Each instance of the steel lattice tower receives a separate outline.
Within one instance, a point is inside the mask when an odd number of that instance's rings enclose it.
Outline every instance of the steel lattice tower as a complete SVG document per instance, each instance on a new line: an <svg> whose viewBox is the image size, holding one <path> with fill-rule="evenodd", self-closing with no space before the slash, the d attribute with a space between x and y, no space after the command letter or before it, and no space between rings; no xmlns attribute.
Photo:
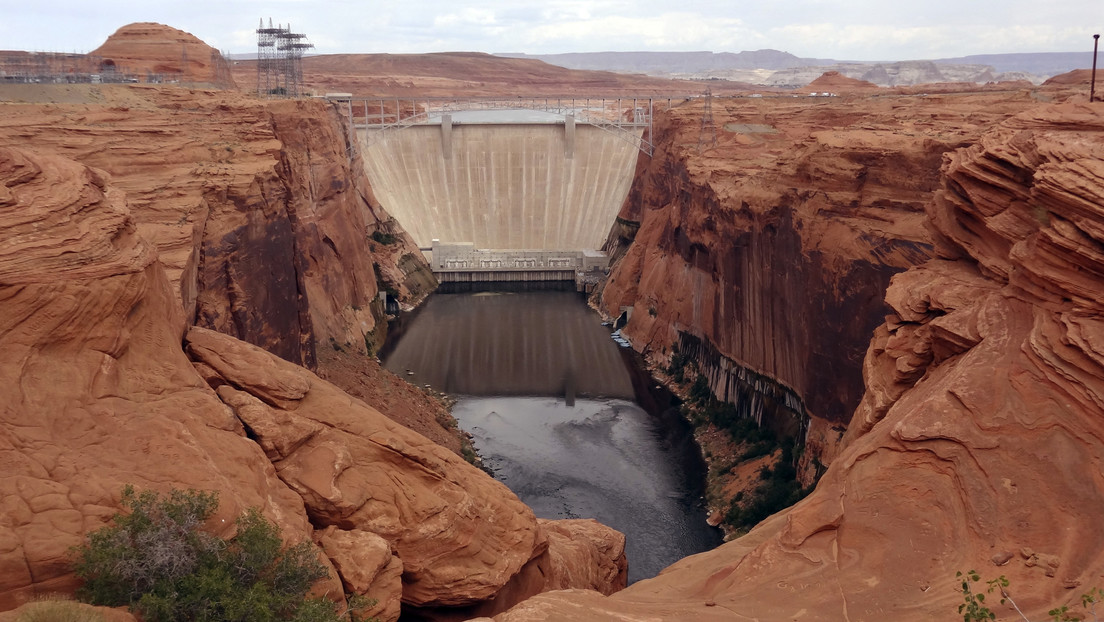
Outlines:
<svg viewBox="0 0 1104 622"><path fill-rule="evenodd" d="M717 133L713 117L712 106L712 96L711 89L707 89L704 99L704 108L699 135L698 149L700 153L705 146L707 141L709 147L715 147L717 140Z"/></svg>
<svg viewBox="0 0 1104 622"><path fill-rule="evenodd" d="M262 18L256 31L258 36L257 69L258 73L257 84L258 95L265 96L299 97L302 89L302 58L305 51L315 46L306 41L306 35L291 32L290 25L284 28L281 24L273 27L270 17L267 28Z"/></svg>

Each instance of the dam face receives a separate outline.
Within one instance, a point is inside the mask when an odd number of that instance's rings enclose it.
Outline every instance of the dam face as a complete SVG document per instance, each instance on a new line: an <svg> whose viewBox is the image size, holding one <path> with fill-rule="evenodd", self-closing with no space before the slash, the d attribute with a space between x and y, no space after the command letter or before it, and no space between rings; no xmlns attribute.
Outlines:
<svg viewBox="0 0 1104 622"><path fill-rule="evenodd" d="M447 117L438 125L418 125L388 132L383 138L369 135L379 130L359 130L365 169L378 199L423 249L453 245L462 250L592 251L600 248L628 192L639 152L630 135L568 120L557 123L454 123ZM556 253L535 253L531 258L503 252L498 259L453 259L453 267L515 269L550 269L556 265ZM433 267L436 272L445 267L435 255Z"/></svg>

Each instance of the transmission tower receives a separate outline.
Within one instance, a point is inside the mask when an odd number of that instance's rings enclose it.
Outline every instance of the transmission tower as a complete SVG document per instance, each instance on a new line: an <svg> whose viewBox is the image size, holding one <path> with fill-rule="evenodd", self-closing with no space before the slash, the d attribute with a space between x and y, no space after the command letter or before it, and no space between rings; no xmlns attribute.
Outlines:
<svg viewBox="0 0 1104 622"><path fill-rule="evenodd" d="M717 140L717 132L713 117L712 106L712 96L711 89L707 89L704 98L704 109L701 121L701 126L699 134L698 151L701 152L708 141L708 146L715 147Z"/></svg>
<svg viewBox="0 0 1104 622"><path fill-rule="evenodd" d="M285 31L277 35L277 52L283 63L284 92L286 97L299 97L302 83L302 58L305 51L315 46L306 41L306 34L291 33L290 24Z"/></svg>
<svg viewBox="0 0 1104 622"><path fill-rule="evenodd" d="M258 70L257 89L258 95L267 96L297 97L301 95L302 79L302 54L315 46L306 41L306 35L291 32L290 25L284 28L281 24L273 27L271 17L266 28L263 18L256 32L258 36L257 69Z"/></svg>

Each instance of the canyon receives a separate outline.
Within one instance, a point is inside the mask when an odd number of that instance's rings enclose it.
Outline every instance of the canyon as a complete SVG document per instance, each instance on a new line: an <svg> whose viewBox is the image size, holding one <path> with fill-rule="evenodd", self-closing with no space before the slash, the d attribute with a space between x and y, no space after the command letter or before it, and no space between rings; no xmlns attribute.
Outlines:
<svg viewBox="0 0 1104 622"><path fill-rule="evenodd" d="M321 590L340 602L346 594L371 594L383 619L616 619L942 619L961 602L953 574L970 568L1010 578L1017 603L1032 615L1078 600L1104 573L1094 518L1104 502L1099 424L1104 397L1104 331L1098 294L1103 270L1104 108L1087 102L1084 78L1066 75L1040 87L1018 84L878 89L835 74L816 87L837 96L676 97L656 111L655 154L638 158L635 181L606 243L615 263L592 303L611 318L632 309L622 333L658 368L685 352L720 400L742 403L759 423L802 438L800 478L815 487L809 496L741 537L625 588L624 537L593 521L541 521L500 484L464 461L440 405L378 369L370 357L383 339L387 296L409 310L435 286L428 265L370 188L338 107L323 100L263 101L230 89L145 85L4 85L0 105L0 375L6 392L0 416L0 610L14 609L34 594L74 589L66 551L115 512L122 486L216 489L227 523L246 507L257 506L293 541L312 540L335 572ZM459 85L424 68L460 64L483 94L532 85L584 91L631 79L556 69L542 75L539 62L472 55L434 56L363 71L343 59L320 57L317 84L344 92L384 82L405 93L442 94ZM180 40L180 31L141 24L142 38ZM249 63L234 66L238 85L248 92ZM655 92L674 94L687 83L664 82Z"/></svg>

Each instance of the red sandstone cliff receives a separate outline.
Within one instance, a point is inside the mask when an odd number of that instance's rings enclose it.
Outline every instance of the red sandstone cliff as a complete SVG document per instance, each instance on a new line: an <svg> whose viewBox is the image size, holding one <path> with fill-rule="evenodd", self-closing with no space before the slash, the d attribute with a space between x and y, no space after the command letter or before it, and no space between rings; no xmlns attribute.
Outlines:
<svg viewBox="0 0 1104 622"><path fill-rule="evenodd" d="M366 594L380 601L373 614L394 621L401 605L433 618L495 613L536 592L565 586L615 591L625 582L624 537L592 521L543 522L503 486L446 449L397 423L299 365L315 366L318 349L343 355L372 352L384 335L382 290L402 305L416 305L435 284L424 258L373 197L339 109L323 101L261 101L234 92L137 85L7 86L0 108L0 259L0 378L7 389L0 407L0 500L0 610L9 609L37 592L73 589L67 550L114 513L123 484L166 490L171 487L217 490L223 504L213 526L219 531L247 506L258 506L293 541L312 539L334 569L321 588L340 603L346 593ZM407 387L377 402L393 417L419 416L427 435L448 436L426 399ZM112 38L139 57L166 29L136 25ZM378 398L380 387L366 388L353 362L329 370L367 398Z"/></svg>
<svg viewBox="0 0 1104 622"><path fill-rule="evenodd" d="M656 155L644 162L620 217L640 224L634 240L613 267L599 306L611 315L633 306L631 319L623 331L638 350L663 363L676 343L699 359L717 397L749 405L765 384L779 383L766 400L789 412L804 408L813 419L809 455L828 461L834 445L862 396L861 360L871 333L888 312L880 300L891 276L932 256L932 238L924 226L923 207L938 186L942 154L977 139L985 129L1032 103L1026 90L970 96L714 98L711 104L716 136L702 128L703 101L657 113ZM799 414L766 424L799 435Z"/></svg>
<svg viewBox="0 0 1104 622"><path fill-rule="evenodd" d="M1101 583L1104 567L1098 517L1104 509L1104 486L1098 477L1104 446L1099 430L1104 406L1104 254L1104 112L1099 105L1067 104L1036 108L1008 120L947 160L940 190L928 205L926 218L935 230L935 259L895 276L885 298L891 310L869 347L864 365L867 389L839 454L809 498L770 518L745 537L673 565L656 579L640 582L608 599L580 592L557 592L532 598L498 620L597 619L880 619L913 620L950 619L961 601L954 572L976 567L984 577L1008 576L1013 598L1034 619L1062 603L1079 606L1080 594ZM1017 617L1007 605L989 603L1001 617Z"/></svg>
<svg viewBox="0 0 1104 622"><path fill-rule="evenodd" d="M68 550L114 513L124 483L143 489L194 488L219 491L222 506L212 526L224 532L246 506L256 506L280 525L286 539L315 541L335 569L323 588L339 602L346 593L366 594L379 600L378 615L396 620L400 602L429 616L447 615L457 607L473 613L495 613L536 592L555 587L584 587L609 591L625 584L624 536L594 522L543 523L504 486L444 448L398 424L301 367L231 336L186 324L172 283L131 217L122 193L104 173L62 157L4 148L0 150L0 305L0 383L7 391L0 407L0 496L6 509L0 519L0 609L10 609L36 592L73 590Z"/></svg>

